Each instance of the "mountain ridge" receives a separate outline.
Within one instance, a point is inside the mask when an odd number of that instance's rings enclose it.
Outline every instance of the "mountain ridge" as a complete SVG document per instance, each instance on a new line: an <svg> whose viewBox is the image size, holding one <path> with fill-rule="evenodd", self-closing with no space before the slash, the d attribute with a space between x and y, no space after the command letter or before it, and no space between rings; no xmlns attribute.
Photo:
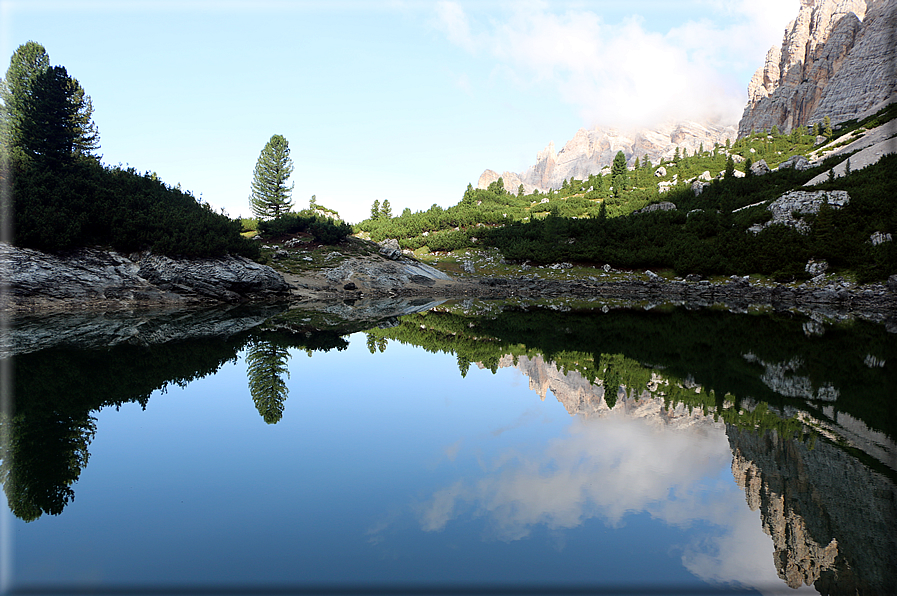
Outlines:
<svg viewBox="0 0 897 596"><path fill-rule="evenodd" d="M785 134L797 127L821 123L826 116L834 124L871 115L897 99L897 0L802 0L798 15L786 27L781 45L772 47L748 84L748 100L738 125L684 121L628 131L611 128L579 129L559 152L552 141L536 155L536 163L521 173L485 170L478 179L477 188L486 188L501 177L506 191L516 194L521 184L527 193L557 189L569 178L584 179L609 167L618 151L623 151L629 166L633 166L636 159L648 157L652 163L673 158L677 149L692 153L702 145L705 149L749 135L754 130L770 130L775 126Z"/></svg>

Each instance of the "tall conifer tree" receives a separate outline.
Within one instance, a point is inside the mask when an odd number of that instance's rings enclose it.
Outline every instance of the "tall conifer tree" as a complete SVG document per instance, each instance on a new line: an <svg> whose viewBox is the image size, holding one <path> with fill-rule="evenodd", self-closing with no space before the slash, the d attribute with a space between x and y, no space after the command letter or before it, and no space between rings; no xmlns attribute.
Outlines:
<svg viewBox="0 0 897 596"><path fill-rule="evenodd" d="M293 165L287 140L283 136L275 134L270 139L263 149L257 161L251 186L250 204L253 214L260 218L265 219L275 218L290 211L292 204L291 194L293 189L293 184L287 186L287 182L293 170Z"/></svg>

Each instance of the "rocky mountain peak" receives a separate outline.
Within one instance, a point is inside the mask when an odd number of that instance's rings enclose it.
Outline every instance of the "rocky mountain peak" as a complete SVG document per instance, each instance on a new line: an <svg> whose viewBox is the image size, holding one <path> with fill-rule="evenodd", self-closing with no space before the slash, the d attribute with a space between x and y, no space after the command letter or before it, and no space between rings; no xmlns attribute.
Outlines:
<svg viewBox="0 0 897 596"><path fill-rule="evenodd" d="M897 98L897 79L894 75L897 46L894 37L897 26L897 0L802 0L798 15L786 28L781 45L770 49L763 66L757 70L748 86L748 101L738 128L738 136L748 135L751 130L767 130L774 126L786 133L793 128L822 121L826 115L835 123L874 112Z"/></svg>
<svg viewBox="0 0 897 596"><path fill-rule="evenodd" d="M669 159L674 156L676 149L693 153L702 146L710 150L716 142L722 145L728 140L735 140L736 131L734 126L687 121L664 124L651 128L627 131L606 127L597 127L590 130L582 128L556 153L553 141L536 155L536 163L523 173L503 172L501 176L505 189L516 194L521 183L528 194L538 188L541 192L560 188L565 180L570 178L585 179L611 165L618 151L623 151L629 165L633 166L636 158L644 159L646 155L655 164L662 158ZM499 174L492 170L485 170L479 179L476 187L484 188L498 179Z"/></svg>

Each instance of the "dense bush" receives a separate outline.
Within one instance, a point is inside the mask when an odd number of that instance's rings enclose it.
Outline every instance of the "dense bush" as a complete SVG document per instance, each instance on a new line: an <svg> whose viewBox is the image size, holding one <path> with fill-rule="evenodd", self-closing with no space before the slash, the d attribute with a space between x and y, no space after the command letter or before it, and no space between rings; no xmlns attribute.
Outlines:
<svg viewBox="0 0 897 596"><path fill-rule="evenodd" d="M12 210L16 245L49 251L58 251L93 245L107 246L125 252L148 250L165 255L193 257L238 254L257 259L259 252L257 244L240 236L241 223L211 209L209 205L200 203L190 194L166 185L151 175L140 175L131 168L105 167L93 158L81 158L64 165L51 167L32 161L15 159L10 163L12 183Z"/></svg>
<svg viewBox="0 0 897 596"><path fill-rule="evenodd" d="M275 219L259 221L258 232L267 237L274 237L304 232L312 234L315 240L323 244L335 244L352 233L352 226L344 222L317 215L310 211L304 211L296 213L287 213Z"/></svg>
<svg viewBox="0 0 897 596"><path fill-rule="evenodd" d="M715 182L697 198L688 188L670 192L666 198L677 204L676 211L660 211L607 219L573 219L552 215L489 230L485 236L485 242L499 248L507 258L545 263L568 261L606 263L625 268L673 268L677 273L724 274L762 273L784 280L806 277L804 266L809 258L824 259L837 270L849 269L856 272L860 281L883 279L897 271L897 250L893 241L874 246L868 240L874 232L897 234L897 155L889 155L876 164L821 186L820 190L847 189L851 202L841 210L822 209L818 216L807 216L813 228L807 235L782 225L771 226L756 235L746 231L753 224L768 221L771 215L765 207L759 206L732 214L731 209L775 198L790 189L798 187L822 168L804 172L787 170L755 178L733 179Z"/></svg>

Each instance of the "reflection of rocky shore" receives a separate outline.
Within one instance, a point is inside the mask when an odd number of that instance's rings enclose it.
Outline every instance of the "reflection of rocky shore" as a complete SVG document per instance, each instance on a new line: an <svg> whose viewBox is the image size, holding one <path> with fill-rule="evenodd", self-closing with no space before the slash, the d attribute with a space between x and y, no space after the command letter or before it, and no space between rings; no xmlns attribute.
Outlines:
<svg viewBox="0 0 897 596"><path fill-rule="evenodd" d="M775 563L780 576L794 589L802 583L811 584L823 594L887 594L897 583L897 490L890 480L868 468L849 454L827 442L819 441L812 448L798 441L784 440L773 432L760 436L728 425L727 432L734 455L733 470L736 482L745 489L748 504L753 510L760 509L764 530L772 537L775 548Z"/></svg>

